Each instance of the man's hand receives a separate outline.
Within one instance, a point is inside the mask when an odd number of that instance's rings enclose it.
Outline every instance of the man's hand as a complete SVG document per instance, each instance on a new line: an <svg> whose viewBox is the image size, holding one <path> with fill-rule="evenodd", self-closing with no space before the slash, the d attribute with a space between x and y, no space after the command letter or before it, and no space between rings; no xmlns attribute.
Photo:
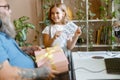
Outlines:
<svg viewBox="0 0 120 80"><path fill-rule="evenodd" d="M52 67L50 67L45 64L39 67L40 68L34 68L32 69L28 68L30 69L26 68L18 68L20 67L11 66L8 61L4 61L3 63L0 63L0 80L32 80L41 79L39 80L43 79L41 80L48 78L54 78L55 76L58 72L52 69L50 68Z"/></svg>
<svg viewBox="0 0 120 80"><path fill-rule="evenodd" d="M22 47L22 50L26 53L30 55L34 56L34 52L38 50L40 50L42 49L38 46L31 46L29 47Z"/></svg>

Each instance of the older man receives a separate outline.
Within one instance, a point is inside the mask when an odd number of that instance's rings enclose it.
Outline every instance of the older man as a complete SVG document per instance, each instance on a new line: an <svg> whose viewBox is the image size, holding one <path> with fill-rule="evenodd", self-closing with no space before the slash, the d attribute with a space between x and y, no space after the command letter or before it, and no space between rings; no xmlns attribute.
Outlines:
<svg viewBox="0 0 120 80"><path fill-rule="evenodd" d="M10 14L11 12L10 7L6 0L0 0L0 80L29 80L40 79L45 78L49 76L54 76L53 74L57 72L53 70L51 70L51 68L44 65L39 68L34 68L36 67L34 61L30 58L32 57L30 57L20 49L19 48L14 39L15 35L16 35L13 24L11 23L10 18Z"/></svg>

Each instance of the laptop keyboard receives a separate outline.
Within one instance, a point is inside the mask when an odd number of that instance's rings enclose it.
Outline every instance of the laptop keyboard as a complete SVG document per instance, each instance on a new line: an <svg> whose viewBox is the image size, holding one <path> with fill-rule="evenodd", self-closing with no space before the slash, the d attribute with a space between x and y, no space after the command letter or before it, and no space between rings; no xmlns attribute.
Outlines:
<svg viewBox="0 0 120 80"><path fill-rule="evenodd" d="M107 58L103 61L105 61L105 64L107 73L114 74L120 74L120 58Z"/></svg>

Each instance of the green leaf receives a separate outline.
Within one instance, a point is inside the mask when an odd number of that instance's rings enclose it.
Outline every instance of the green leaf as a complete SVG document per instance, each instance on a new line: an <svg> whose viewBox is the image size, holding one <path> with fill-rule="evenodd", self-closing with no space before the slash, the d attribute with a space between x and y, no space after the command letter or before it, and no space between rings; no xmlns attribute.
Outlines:
<svg viewBox="0 0 120 80"><path fill-rule="evenodd" d="M21 27L21 21L17 20L14 20L14 24L16 29L20 29Z"/></svg>
<svg viewBox="0 0 120 80"><path fill-rule="evenodd" d="M120 0L115 0L116 5L117 4L120 4Z"/></svg>
<svg viewBox="0 0 120 80"><path fill-rule="evenodd" d="M29 28L34 29L36 27L34 25L30 23L26 23L26 25L25 26Z"/></svg>
<svg viewBox="0 0 120 80"><path fill-rule="evenodd" d="M115 19L116 17L116 11L114 11L113 13L112 11L112 15Z"/></svg>
<svg viewBox="0 0 120 80"><path fill-rule="evenodd" d="M25 21L29 19L29 17L25 16L23 16L18 19L21 21Z"/></svg>
<svg viewBox="0 0 120 80"><path fill-rule="evenodd" d="M22 39L24 42L27 38L26 39L27 34L26 36L26 30L24 28L22 31Z"/></svg>

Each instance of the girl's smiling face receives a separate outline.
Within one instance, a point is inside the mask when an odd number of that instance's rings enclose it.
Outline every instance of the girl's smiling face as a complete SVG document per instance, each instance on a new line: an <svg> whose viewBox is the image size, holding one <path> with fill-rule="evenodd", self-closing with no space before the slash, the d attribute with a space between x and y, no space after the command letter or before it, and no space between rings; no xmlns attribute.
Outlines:
<svg viewBox="0 0 120 80"><path fill-rule="evenodd" d="M56 24L61 24L62 21L64 16L64 12L59 8L57 7L53 7L51 10L51 20Z"/></svg>

